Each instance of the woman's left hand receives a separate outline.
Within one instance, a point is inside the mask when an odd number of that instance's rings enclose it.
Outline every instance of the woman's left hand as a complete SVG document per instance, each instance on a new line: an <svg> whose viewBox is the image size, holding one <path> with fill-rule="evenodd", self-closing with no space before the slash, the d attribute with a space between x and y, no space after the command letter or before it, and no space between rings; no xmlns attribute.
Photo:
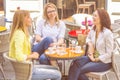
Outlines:
<svg viewBox="0 0 120 80"><path fill-rule="evenodd" d="M93 53L89 53L88 56L89 57L91 61L95 62L95 58L93 57Z"/></svg>
<svg viewBox="0 0 120 80"><path fill-rule="evenodd" d="M50 46L51 47L57 46L57 43L51 43Z"/></svg>

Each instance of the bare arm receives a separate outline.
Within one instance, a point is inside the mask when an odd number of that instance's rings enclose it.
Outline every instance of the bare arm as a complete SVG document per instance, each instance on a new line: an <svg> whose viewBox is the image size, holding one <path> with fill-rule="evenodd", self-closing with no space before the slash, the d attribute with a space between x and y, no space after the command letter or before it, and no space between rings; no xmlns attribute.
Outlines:
<svg viewBox="0 0 120 80"><path fill-rule="evenodd" d="M33 59L38 59L39 58L39 54L36 52L32 52L31 55L28 55L26 60Z"/></svg>

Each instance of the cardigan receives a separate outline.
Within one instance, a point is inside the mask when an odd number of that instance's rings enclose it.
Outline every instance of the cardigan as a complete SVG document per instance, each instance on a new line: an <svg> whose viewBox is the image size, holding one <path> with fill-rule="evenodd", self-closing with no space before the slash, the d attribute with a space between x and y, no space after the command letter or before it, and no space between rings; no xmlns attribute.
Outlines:
<svg viewBox="0 0 120 80"><path fill-rule="evenodd" d="M25 61L27 57L27 55L30 55L31 51L31 47L30 43L29 38L26 37L25 33L21 30L16 30L14 33L12 38L10 42L9 53L9 57L14 58L19 61Z"/></svg>
<svg viewBox="0 0 120 80"><path fill-rule="evenodd" d="M99 57L100 61L104 62L105 63L110 63L111 61L113 49L114 45L113 34L109 29L105 28L104 28L102 32L99 33L96 43L96 50L99 52L100 56ZM96 31L92 29L88 35L86 39L86 43L91 41L95 47L95 41Z"/></svg>

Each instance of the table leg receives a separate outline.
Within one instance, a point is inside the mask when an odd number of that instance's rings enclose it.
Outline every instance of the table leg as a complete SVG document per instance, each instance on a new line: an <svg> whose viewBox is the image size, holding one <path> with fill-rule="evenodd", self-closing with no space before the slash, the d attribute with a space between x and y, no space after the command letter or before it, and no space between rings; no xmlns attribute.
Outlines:
<svg viewBox="0 0 120 80"><path fill-rule="evenodd" d="M64 76L65 74L65 60L63 60L64 70Z"/></svg>

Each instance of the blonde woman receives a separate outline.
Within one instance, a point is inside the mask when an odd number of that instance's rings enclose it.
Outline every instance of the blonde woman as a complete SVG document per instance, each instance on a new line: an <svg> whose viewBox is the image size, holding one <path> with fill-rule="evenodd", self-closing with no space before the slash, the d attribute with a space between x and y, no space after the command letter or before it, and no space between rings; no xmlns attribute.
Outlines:
<svg viewBox="0 0 120 80"><path fill-rule="evenodd" d="M41 64L51 64L49 59L43 54L46 49L48 49L49 46L54 46L54 43L58 45L62 44L64 43L64 39L65 31L66 27L63 21L59 20L57 8L53 3L47 3L44 8L43 17L43 19L39 19L36 24L37 27L35 32L36 36L35 37L35 41L39 43L38 44L34 46L33 51L35 51L39 53L41 55L39 59Z"/></svg>
<svg viewBox="0 0 120 80"><path fill-rule="evenodd" d="M28 29L28 27L32 26L31 25L31 20L29 12L25 10L19 10L15 12L13 19L13 23L11 32L10 37L10 44L9 53L9 57L16 59L18 61L31 61L31 59L37 59L39 56L40 55L36 52L31 52L31 47L29 37L30 37ZM41 66L36 68L34 66L33 69L32 79L39 80L44 80L48 79L61 80L61 73L56 69L52 69L48 67L48 68L41 67L43 65L38 65Z"/></svg>

